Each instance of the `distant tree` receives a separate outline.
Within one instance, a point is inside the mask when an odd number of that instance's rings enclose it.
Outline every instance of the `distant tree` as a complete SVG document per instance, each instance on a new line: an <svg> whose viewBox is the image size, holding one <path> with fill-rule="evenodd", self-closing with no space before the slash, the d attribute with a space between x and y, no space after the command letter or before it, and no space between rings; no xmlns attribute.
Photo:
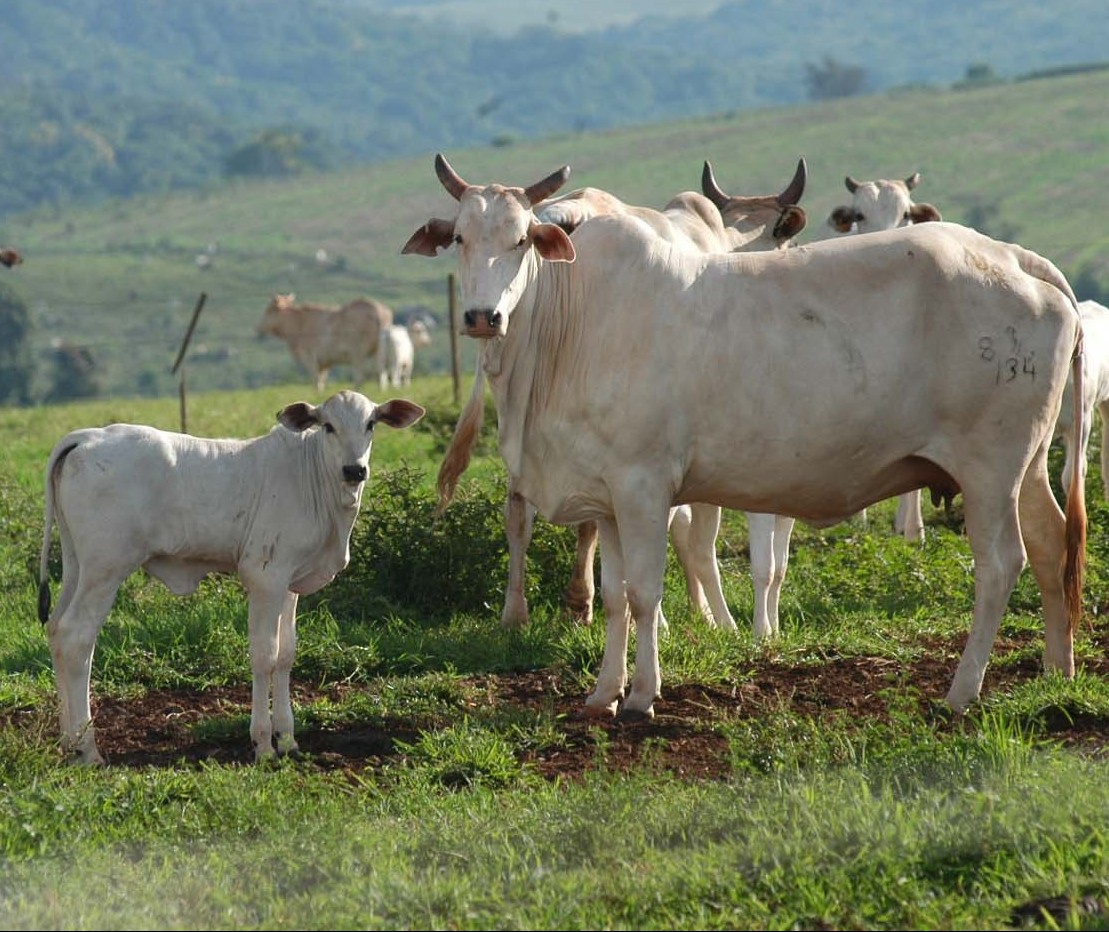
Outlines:
<svg viewBox="0 0 1109 932"><path fill-rule="evenodd" d="M101 393L100 381L95 360L91 351L87 346L76 345L65 341L59 341L52 348L53 377L52 384L46 399L51 402L60 402L77 399L96 397Z"/></svg>
<svg viewBox="0 0 1109 932"><path fill-rule="evenodd" d="M976 63L968 66L963 80L954 85L959 88L964 88L982 86L998 83L1000 79L988 63Z"/></svg>
<svg viewBox="0 0 1109 932"><path fill-rule="evenodd" d="M1019 242L1019 230L1016 226L999 220L1000 210L996 203L990 203L979 200L975 200L967 207L965 224L995 239L1010 242Z"/></svg>
<svg viewBox="0 0 1109 932"><path fill-rule="evenodd" d="M1109 304L1109 282L1100 280L1094 265L1086 264L1076 272L1072 272L1068 277L1076 296L1080 300L1093 300L1103 304Z"/></svg>
<svg viewBox="0 0 1109 932"><path fill-rule="evenodd" d="M30 404L30 388L34 370L34 355L30 344L31 324L29 312L25 303L13 289L0 283L0 404Z"/></svg>
<svg viewBox="0 0 1109 932"><path fill-rule="evenodd" d="M278 177L298 174L307 169L320 169L328 167L328 160L323 146L317 134L310 130L303 131L289 128L272 128L261 133L254 140L231 153L224 162L224 174L230 176Z"/></svg>
<svg viewBox="0 0 1109 932"><path fill-rule="evenodd" d="M866 89L867 77L866 70L859 66L844 64L826 55L821 65L805 64L808 96L813 100L823 100L853 96L861 93Z"/></svg>

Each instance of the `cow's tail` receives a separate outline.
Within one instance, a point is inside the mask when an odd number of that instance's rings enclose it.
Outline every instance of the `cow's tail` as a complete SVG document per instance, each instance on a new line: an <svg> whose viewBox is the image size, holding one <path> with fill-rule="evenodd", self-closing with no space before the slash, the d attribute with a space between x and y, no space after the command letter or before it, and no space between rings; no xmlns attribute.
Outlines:
<svg viewBox="0 0 1109 932"><path fill-rule="evenodd" d="M77 441L58 443L48 461L45 473L45 495L43 539L40 555L38 603L38 615L40 622L45 623L49 620L51 607L51 597L49 585L49 560L51 541L56 508L55 497L56 485L55 476L64 459L77 445Z"/></svg>
<svg viewBox="0 0 1109 932"><path fill-rule="evenodd" d="M1087 515L1085 497L1085 464L1076 460L1070 475L1066 494L1065 515L1066 559L1064 573L1064 594L1070 632L1073 636L1082 619L1082 596L1086 563ZM1083 376L1083 332L1080 326L1072 358L1074 421L1074 437L1082 437L1084 429Z"/></svg>
<svg viewBox="0 0 1109 932"><path fill-rule="evenodd" d="M459 479L468 466L471 459L472 451L482 427L484 418L484 376L482 367L479 359L472 392L458 419L454 432L438 473L437 486L439 497L438 513L442 515L452 499Z"/></svg>

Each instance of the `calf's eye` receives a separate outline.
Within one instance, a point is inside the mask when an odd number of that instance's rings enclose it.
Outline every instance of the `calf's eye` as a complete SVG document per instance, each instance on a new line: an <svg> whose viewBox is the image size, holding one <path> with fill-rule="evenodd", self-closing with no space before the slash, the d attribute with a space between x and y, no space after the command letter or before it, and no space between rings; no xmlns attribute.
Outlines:
<svg viewBox="0 0 1109 932"><path fill-rule="evenodd" d="M325 433L331 434L335 434L335 429L333 425L328 422L324 422L322 426Z"/></svg>

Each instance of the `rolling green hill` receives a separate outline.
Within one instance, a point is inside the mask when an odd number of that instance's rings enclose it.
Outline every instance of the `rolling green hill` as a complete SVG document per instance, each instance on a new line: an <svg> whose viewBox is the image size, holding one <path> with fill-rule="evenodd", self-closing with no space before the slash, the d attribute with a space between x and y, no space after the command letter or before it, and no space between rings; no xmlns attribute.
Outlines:
<svg viewBox="0 0 1109 932"><path fill-rule="evenodd" d="M399 309L422 306L443 318L453 255L431 260L399 254L410 232L432 215L451 216L455 205L434 177L432 152L333 174L215 186L193 193L122 200L97 209L31 212L2 222L0 240L24 251L24 265L3 272L3 282L17 290L31 310L39 362L35 396L44 397L52 340L88 346L105 395L169 394L177 389L170 368L199 293L209 296L186 367L190 387L239 388L296 380L308 387L280 342L256 340L253 328L272 292L293 290L301 299L337 303L368 293ZM1109 71L956 90L917 90L587 134L567 134L517 146L445 151L456 168L469 180L527 184L566 162L573 168L569 187L599 185L634 203L660 207L677 191L698 187L702 162L711 159L719 182L731 193L767 193L784 188L800 155L809 163L809 184L802 202L810 214L802 243L827 236L826 216L847 197L842 178L902 177L921 171L917 198L939 206L944 218L977 226L992 235L1020 242L1054 260L1074 281L1080 297L1104 297L1109 290L1109 119ZM439 326L432 349L417 359L417 373L445 369L449 357L447 327ZM473 347L463 345L464 368L469 369ZM206 269L195 262L202 253L211 261ZM316 262L318 249L326 250L327 263Z"/></svg>

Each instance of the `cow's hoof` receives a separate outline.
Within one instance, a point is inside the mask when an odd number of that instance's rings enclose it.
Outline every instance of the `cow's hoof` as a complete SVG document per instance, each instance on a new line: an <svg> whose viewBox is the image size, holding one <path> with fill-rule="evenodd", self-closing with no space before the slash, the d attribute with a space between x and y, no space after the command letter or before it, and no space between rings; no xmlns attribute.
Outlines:
<svg viewBox="0 0 1109 932"><path fill-rule="evenodd" d="M587 700L583 710L584 717L596 720L612 720L617 714L619 700L614 700L606 704L599 703L591 703Z"/></svg>
<svg viewBox="0 0 1109 932"><path fill-rule="evenodd" d="M639 724L653 721L655 714L653 705L645 710L633 709L626 707L620 710L616 717L616 721L621 724Z"/></svg>

